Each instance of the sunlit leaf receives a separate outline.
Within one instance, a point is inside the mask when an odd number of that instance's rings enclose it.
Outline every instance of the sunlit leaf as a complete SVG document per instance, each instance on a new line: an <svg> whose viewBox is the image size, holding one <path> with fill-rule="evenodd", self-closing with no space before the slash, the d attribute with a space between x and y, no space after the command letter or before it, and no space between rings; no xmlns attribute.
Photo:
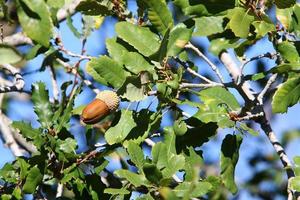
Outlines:
<svg viewBox="0 0 300 200"><path fill-rule="evenodd" d="M121 116L120 120L117 125L108 129L105 134L105 138L108 144L112 145L113 144L122 142L127 136L130 132L136 125L136 124L133 118L133 112L128 110L122 110Z"/></svg>
<svg viewBox="0 0 300 200"><path fill-rule="evenodd" d="M290 78L279 87L275 93L273 97L272 104L272 111L275 113L282 113L287 112L288 107L290 107L294 105L299 101L300 95L300 78L299 76L295 76L297 77Z"/></svg>

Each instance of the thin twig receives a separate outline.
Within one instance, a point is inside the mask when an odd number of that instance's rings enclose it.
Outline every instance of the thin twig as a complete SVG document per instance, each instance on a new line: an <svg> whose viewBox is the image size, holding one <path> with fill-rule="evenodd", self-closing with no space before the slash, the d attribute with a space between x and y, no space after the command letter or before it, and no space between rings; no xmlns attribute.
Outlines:
<svg viewBox="0 0 300 200"><path fill-rule="evenodd" d="M277 74L273 74L269 79L263 90L261 91L257 98L258 102L262 105L263 104L263 100L264 96L268 90L275 81L277 77Z"/></svg>
<svg viewBox="0 0 300 200"><path fill-rule="evenodd" d="M25 84L25 82L18 69L9 64L2 64L2 68L3 68L9 71L15 78L14 82L12 86L0 86L0 93L4 93L16 91L22 91Z"/></svg>
<svg viewBox="0 0 300 200"><path fill-rule="evenodd" d="M194 70L192 69L188 66L187 65L187 64L182 61L178 58L175 58L175 60L179 63L184 67L185 67L186 71L195 76L199 78L208 83L216 83L214 82L198 73Z"/></svg>
<svg viewBox="0 0 300 200"><path fill-rule="evenodd" d="M275 59L277 57L278 53L271 53L267 52L267 53L256 56L249 59L244 60L240 68L241 68L241 72L243 72L246 65L251 62L255 60L257 60L262 58L266 58Z"/></svg>
<svg viewBox="0 0 300 200"><path fill-rule="evenodd" d="M189 83L181 83L180 86L180 88L208 88L220 86L220 87L224 87L224 85L219 83L209 83L205 84Z"/></svg>
<svg viewBox="0 0 300 200"><path fill-rule="evenodd" d="M57 83L55 70L53 66L49 66L51 81L52 83L53 97L56 102L58 101L59 91L58 85Z"/></svg>
<svg viewBox="0 0 300 200"><path fill-rule="evenodd" d="M78 75L85 85L90 88L97 94L101 91L95 87L92 82L85 78L83 75L79 74ZM77 69L73 67L69 64L65 62L60 59L56 59L67 71L69 73L73 73L71 74L76 75L76 73Z"/></svg>
<svg viewBox="0 0 300 200"><path fill-rule="evenodd" d="M220 83L224 83L224 80L216 65L211 62L199 49L192 44L191 43L187 43L189 44L185 45L185 48L187 48L191 49L200 57L207 63L216 74L219 79L222 82Z"/></svg>

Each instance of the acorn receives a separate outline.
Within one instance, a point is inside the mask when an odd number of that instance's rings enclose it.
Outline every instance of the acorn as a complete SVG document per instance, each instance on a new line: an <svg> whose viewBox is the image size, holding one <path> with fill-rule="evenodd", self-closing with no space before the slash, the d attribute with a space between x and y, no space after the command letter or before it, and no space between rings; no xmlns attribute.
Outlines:
<svg viewBox="0 0 300 200"><path fill-rule="evenodd" d="M86 124L94 124L98 122L106 116L113 112L118 108L119 104L120 101L118 96L115 92L107 90L103 91L101 91L92 102L87 105L83 110L81 116L81 120Z"/></svg>

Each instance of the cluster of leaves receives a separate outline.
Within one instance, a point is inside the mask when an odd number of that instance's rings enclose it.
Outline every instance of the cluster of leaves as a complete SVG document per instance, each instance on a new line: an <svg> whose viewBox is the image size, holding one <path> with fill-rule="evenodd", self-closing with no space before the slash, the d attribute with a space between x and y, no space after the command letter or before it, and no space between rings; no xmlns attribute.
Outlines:
<svg viewBox="0 0 300 200"><path fill-rule="evenodd" d="M12 126L20 130L23 136L36 147L37 151L27 158L21 157L1 168L0 177L5 183L0 188L2 194L1 199L22 199L23 194L32 194L37 197L55 195L54 186L59 183L65 185L65 198L109 199L129 199L134 191L142 194L136 199L187 199L206 196L210 199L219 199L226 198L226 190L236 195L238 188L234 180L235 167L239 158L239 149L244 133L258 134L244 123L232 121L227 112L241 110L240 105L233 94L223 87L214 87L199 91L193 91L179 87L182 83L193 78L186 71L186 66L198 70L191 61L185 46L193 37L204 36L211 42L210 51L217 56L224 50L232 48L238 57L242 57L247 49L261 39L267 36L282 59L277 66L262 74L254 74L250 78L255 81L275 72L284 77L284 82L275 93L272 103L273 112L286 112L289 107L297 103L300 97L299 52L299 43L296 39L299 35L299 5L294 1L275 0L277 18L281 21L283 29L277 29L269 16L243 1L229 0L211 0L205 1L175 0L171 2L181 12L182 18L177 24L165 0L137 0L138 12L137 19L126 9L126 1L83 0L76 9L84 15L84 24L94 24L85 28L81 34L75 29L69 17L68 24L75 36L86 38L92 27L104 16L116 16L121 20L115 26L116 37L107 39L106 46L108 54L93 58L87 63L86 70L98 83L111 87L119 94L123 101L134 102L142 101L153 91L157 92L158 105L155 112L144 109L137 111L122 109L114 114L111 126L105 132L106 145L101 150L93 148L80 154L76 152L77 142L70 132L70 119L78 113L73 107L75 97L80 93L80 86L67 95L66 91L71 83L66 81L61 87L61 99L59 103L50 103L48 93L44 84L40 82L32 86L32 99L40 127L35 129L25 122L14 122ZM17 12L22 29L33 41L35 45L28 54L27 58L33 58L39 53L45 52L44 66L52 65L54 59L62 56L54 46L52 29L58 24L56 13L63 5L65 1L16 0ZM237 134L229 134L224 138L221 149L220 175L206 177L202 152L194 150L216 135L218 128L233 128L237 129ZM121 149L126 150L127 160L122 160L122 168L112 172L107 169L110 160L106 158ZM13 47L0 45L0 62L16 63L21 55ZM151 155L145 156L142 146L146 139L163 128L163 139L152 146ZM161 120L165 110L174 113L174 122L172 127L161 127ZM199 111L189 119L184 118L180 105L190 105ZM292 183L294 189L299 191L299 176ZM187 97L192 94L202 103L193 102ZM95 130L91 126L86 126L87 134ZM100 178L103 173L107 174L107 183ZM183 177L179 182L175 175ZM299 166L299 158L294 161ZM2 53L11 57L2 57Z"/></svg>

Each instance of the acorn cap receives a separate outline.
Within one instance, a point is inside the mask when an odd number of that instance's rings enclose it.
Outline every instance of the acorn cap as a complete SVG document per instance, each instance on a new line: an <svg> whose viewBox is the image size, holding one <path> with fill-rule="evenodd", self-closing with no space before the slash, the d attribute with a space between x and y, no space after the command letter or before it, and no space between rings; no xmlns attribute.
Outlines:
<svg viewBox="0 0 300 200"><path fill-rule="evenodd" d="M96 99L98 99L104 102L108 107L110 111L115 111L119 106L120 99L119 98L116 92L108 90L104 90L104 91L99 92L96 97Z"/></svg>

